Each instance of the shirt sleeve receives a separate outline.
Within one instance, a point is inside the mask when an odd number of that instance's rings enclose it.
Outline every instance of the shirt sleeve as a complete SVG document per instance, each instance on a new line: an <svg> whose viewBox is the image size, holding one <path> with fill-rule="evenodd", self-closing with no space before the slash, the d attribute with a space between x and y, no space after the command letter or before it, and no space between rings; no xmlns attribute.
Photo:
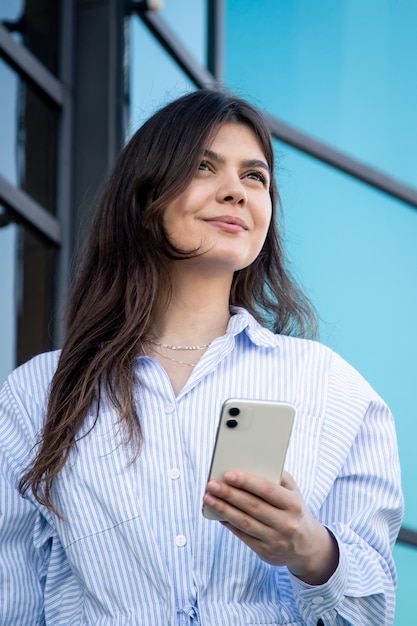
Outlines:
<svg viewBox="0 0 417 626"><path fill-rule="evenodd" d="M372 626L376 624L388 626L393 624L397 581L392 551L401 523L403 511L403 501L395 430L392 416L387 406L376 396L370 403L357 434L322 506L317 517L331 531L338 543L340 555L338 568L329 581L320 586L309 586L291 575L294 594L300 612L307 625L342 626L352 625ZM337 447L327 454L337 455Z"/></svg>
<svg viewBox="0 0 417 626"><path fill-rule="evenodd" d="M29 441L27 429L7 381L0 392L0 588L1 592L0 609L0 623L5 626L16 626L16 624L43 624L43 592L47 568L49 545L45 531L46 526L34 504L21 496L18 490L19 479L30 457L32 445Z"/></svg>

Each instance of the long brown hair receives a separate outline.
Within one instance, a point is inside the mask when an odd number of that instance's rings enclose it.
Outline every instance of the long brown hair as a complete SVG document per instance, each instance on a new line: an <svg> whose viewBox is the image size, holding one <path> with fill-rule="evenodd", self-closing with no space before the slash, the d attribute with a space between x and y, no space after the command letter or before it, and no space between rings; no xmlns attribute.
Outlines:
<svg viewBox="0 0 417 626"><path fill-rule="evenodd" d="M247 102L218 90L201 90L182 97L161 109L138 130L121 153L100 195L82 261L74 282L67 312L67 335L51 385L46 418L35 461L21 480L20 488L23 495L30 486L36 499L54 511L51 494L52 482L66 462L89 410L95 405L97 422L101 398L106 395L118 412L120 421L127 429L127 435L139 455L143 435L134 397L137 381L135 374L135 357L143 353L142 343L151 326L155 309L165 293L167 303L171 294L167 260L183 259L199 251L178 251L168 240L162 224L164 208L188 186L196 172L204 150L220 125L227 122L244 123L255 133L271 171L270 193L273 211L270 227L261 253L250 266L235 273L229 303L242 306L277 333L305 336L313 333L315 322L311 306L285 269L283 248L276 218L278 196L274 175L274 153L270 135L262 115Z"/></svg>

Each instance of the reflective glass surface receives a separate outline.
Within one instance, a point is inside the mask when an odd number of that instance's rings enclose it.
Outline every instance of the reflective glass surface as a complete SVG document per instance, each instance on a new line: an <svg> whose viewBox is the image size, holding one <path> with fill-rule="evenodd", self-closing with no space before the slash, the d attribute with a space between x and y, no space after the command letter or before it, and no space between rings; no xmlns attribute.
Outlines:
<svg viewBox="0 0 417 626"><path fill-rule="evenodd" d="M347 153L412 185L417 187L417 125L414 120L417 109L417 3L413 0L366 2L362 0L332 0L277 2L269 0L226 0L226 76L228 85L266 108L278 118Z"/></svg>
<svg viewBox="0 0 417 626"><path fill-rule="evenodd" d="M17 262L18 228L11 220L10 217L0 205L0 281L1 295L0 318L0 386L15 365L16 363L15 355L16 351L17 319L17 287L18 283L17 274Z"/></svg>
<svg viewBox="0 0 417 626"><path fill-rule="evenodd" d="M278 183L283 203L285 219L285 236L292 266L319 311L321 340L338 352L360 371L390 406L396 419L406 500L405 524L417 530L417 500L415 492L415 442L417 438L417 411L415 402L417 337L416 313L417 303L416 277L417 273L417 211L378 192L296 151L276 142L278 165Z"/></svg>
<svg viewBox="0 0 417 626"><path fill-rule="evenodd" d="M182 44L201 65L206 65L207 53L207 0L164 0L163 6L159 13L180 40Z"/></svg>
<svg viewBox="0 0 417 626"><path fill-rule="evenodd" d="M18 104L19 96L19 79L16 73L14 72L0 59L0 87L2 94L0 101L0 174L6 178L13 184L17 186L18 180L22 177L18 174L19 132L18 124L19 114Z"/></svg>
<svg viewBox="0 0 417 626"><path fill-rule="evenodd" d="M10 215L0 205L0 276L1 296L0 319L0 384L15 366L26 361L33 356L52 347L52 325L55 261L55 249L23 226L15 223Z"/></svg>
<svg viewBox="0 0 417 626"><path fill-rule="evenodd" d="M61 2L57 0L0 0L0 22L9 31L13 38L21 43L31 51L50 71L57 74L59 63L58 45L59 41L59 11Z"/></svg>
<svg viewBox="0 0 417 626"><path fill-rule="evenodd" d="M5 23L6 28L10 23L14 23L18 22L24 12L25 0L2 0L0 7L0 22Z"/></svg>
<svg viewBox="0 0 417 626"><path fill-rule="evenodd" d="M417 548L408 546L401 544L397 544L394 550L394 556L397 568L398 578L397 604L394 625L397 626L410 626L414 623L417 612L416 577Z"/></svg>
<svg viewBox="0 0 417 626"><path fill-rule="evenodd" d="M131 65L130 80L131 102L131 122L129 131L130 135L153 113L164 104L187 92L192 91L195 87L161 46L137 16L133 16L130 23L130 42L131 56L130 61Z"/></svg>
<svg viewBox="0 0 417 626"><path fill-rule="evenodd" d="M13 184L24 190L46 209L51 212L55 212L55 185L57 128L58 112L32 88L18 77L16 73L0 59L0 90L2 94L0 101L0 174Z"/></svg>

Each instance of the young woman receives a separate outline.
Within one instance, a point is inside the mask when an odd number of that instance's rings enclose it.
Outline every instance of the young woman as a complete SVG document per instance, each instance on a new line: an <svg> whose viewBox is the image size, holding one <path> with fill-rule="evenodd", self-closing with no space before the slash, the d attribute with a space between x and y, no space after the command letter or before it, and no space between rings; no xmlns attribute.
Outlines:
<svg viewBox="0 0 417 626"><path fill-rule="evenodd" d="M356 371L329 349L306 337L315 330L310 306L286 272L276 213L277 199L271 138L261 115L248 103L220 92L203 90L178 99L154 115L134 136L123 151L101 195L69 306L67 338L61 352L40 355L14 372L3 387L0 400L1 624L189 626L237 626L261 624L360 625L392 624L396 578L391 553L403 513L394 425L388 408ZM221 404L229 397L282 400L294 405L297 412L281 485L234 471L206 484ZM203 502L223 517L225 522L208 521L201 512Z"/></svg>

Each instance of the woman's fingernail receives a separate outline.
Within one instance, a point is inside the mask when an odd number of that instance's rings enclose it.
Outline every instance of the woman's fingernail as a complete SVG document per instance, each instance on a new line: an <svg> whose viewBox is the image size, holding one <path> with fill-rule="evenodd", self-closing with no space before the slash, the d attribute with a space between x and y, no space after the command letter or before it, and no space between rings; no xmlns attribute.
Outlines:
<svg viewBox="0 0 417 626"><path fill-rule="evenodd" d="M210 481L207 486L207 489L211 492L218 493L220 490L221 486L219 482L215 481Z"/></svg>

